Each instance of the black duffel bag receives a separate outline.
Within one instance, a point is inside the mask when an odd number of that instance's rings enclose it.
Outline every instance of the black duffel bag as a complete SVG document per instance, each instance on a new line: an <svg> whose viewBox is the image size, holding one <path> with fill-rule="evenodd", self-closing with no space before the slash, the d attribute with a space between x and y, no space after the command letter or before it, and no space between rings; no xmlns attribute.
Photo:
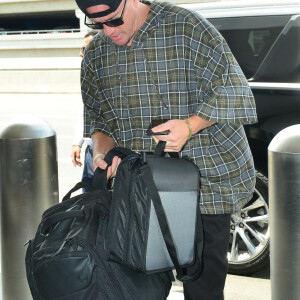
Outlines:
<svg viewBox="0 0 300 300"><path fill-rule="evenodd" d="M171 287L172 273L168 272L150 275L134 271L114 262L108 262L105 257L106 251L105 247L111 201L111 192L103 188L106 179L100 169L95 171L94 186L104 189L98 190L80 182L64 197L62 202L45 211L35 236L29 243L26 254L26 269L29 286L34 300L94 300L98 299L109 300L163 300L167 298ZM71 194L85 186L92 191L70 198Z"/></svg>

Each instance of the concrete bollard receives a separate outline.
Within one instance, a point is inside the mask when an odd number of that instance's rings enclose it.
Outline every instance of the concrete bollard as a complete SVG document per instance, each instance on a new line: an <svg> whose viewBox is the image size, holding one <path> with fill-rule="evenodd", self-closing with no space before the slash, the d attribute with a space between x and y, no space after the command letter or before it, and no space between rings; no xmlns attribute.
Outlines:
<svg viewBox="0 0 300 300"><path fill-rule="evenodd" d="M55 131L43 120L39 118L31 116L21 116L12 120L3 126L0 130L0 189L1 211L1 254L2 276L2 290L3 300L28 300L32 298L27 281L25 267L25 254L27 247L23 247L26 241L34 236L41 218L43 211L53 205L58 203L58 178L56 136Z"/></svg>
<svg viewBox="0 0 300 300"><path fill-rule="evenodd" d="M299 282L300 274L300 124L288 127L278 133L271 142L268 148L269 188L270 220L270 254L271 290L272 300L281 300L285 299L292 300L300 300L300 286Z"/></svg>

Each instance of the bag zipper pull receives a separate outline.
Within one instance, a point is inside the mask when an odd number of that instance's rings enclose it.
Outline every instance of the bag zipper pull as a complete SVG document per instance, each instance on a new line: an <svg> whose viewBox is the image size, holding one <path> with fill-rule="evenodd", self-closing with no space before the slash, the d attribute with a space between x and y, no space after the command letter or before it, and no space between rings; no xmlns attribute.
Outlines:
<svg viewBox="0 0 300 300"><path fill-rule="evenodd" d="M67 240L66 238L60 247L52 256L53 257L59 254L65 246L71 239L72 241L72 238L67 238Z"/></svg>
<svg viewBox="0 0 300 300"><path fill-rule="evenodd" d="M28 240L24 243L24 246L26 246L32 241L30 239Z"/></svg>

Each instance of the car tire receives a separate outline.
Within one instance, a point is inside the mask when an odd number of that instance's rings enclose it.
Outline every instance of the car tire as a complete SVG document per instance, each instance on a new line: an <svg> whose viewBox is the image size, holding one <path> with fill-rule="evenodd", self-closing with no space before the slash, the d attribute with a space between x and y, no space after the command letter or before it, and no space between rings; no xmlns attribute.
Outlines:
<svg viewBox="0 0 300 300"><path fill-rule="evenodd" d="M260 270L269 264L269 240L270 236L269 219L268 186L268 179L262 174L256 171L256 184L254 194L252 198L243 208L240 213L234 214L231 217L230 240L228 250L228 260L229 262L228 273L240 275L252 274Z"/></svg>

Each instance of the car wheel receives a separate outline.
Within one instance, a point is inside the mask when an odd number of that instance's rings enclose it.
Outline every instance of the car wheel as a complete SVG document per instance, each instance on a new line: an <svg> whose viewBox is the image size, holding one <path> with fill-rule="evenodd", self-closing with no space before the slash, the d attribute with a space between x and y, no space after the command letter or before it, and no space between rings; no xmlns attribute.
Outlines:
<svg viewBox="0 0 300 300"><path fill-rule="evenodd" d="M231 219L231 226L230 230L231 234L228 250L228 254L229 268L228 272L232 274L250 274L258 271L269 264L269 240L270 236L269 221L268 190L268 180L265 176L258 172L256 174L256 182L255 191L253 197L243 208L240 213L232 214Z"/></svg>

